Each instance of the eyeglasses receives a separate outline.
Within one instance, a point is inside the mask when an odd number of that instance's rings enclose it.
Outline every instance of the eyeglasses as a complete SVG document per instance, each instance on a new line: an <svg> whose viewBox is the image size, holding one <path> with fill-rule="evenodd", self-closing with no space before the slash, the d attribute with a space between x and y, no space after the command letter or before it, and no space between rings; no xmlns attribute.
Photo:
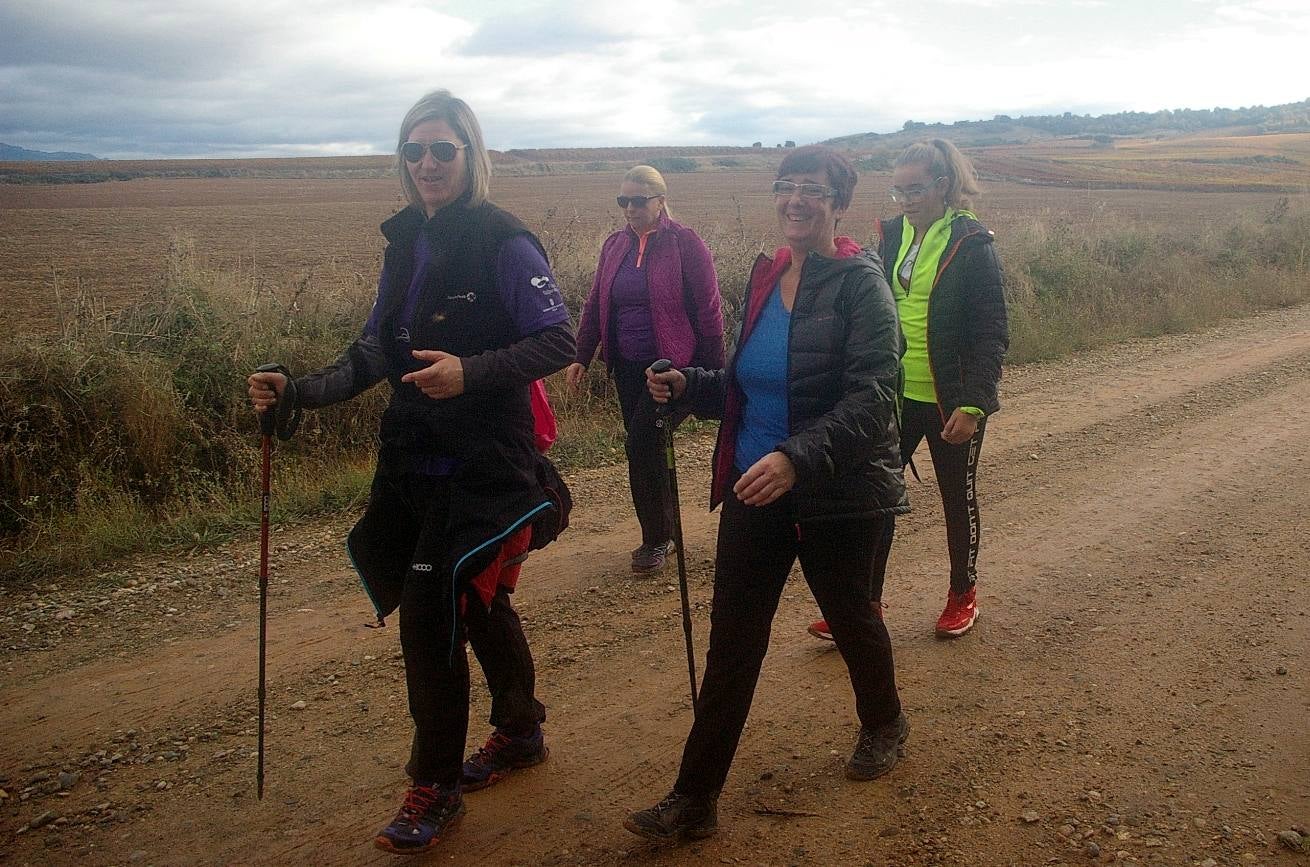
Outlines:
<svg viewBox="0 0 1310 867"><path fill-rule="evenodd" d="M780 180L773 183L772 188L774 195L778 197L790 197L794 192L798 192L802 198L820 200L825 199L836 194L837 190L831 187L815 183L807 183L797 184L793 182Z"/></svg>
<svg viewBox="0 0 1310 867"><path fill-rule="evenodd" d="M401 145L400 152L403 158L409 163L419 163L423 158L425 153L430 152L435 159L441 162L450 162L454 160L459 150L463 149L468 146L445 140L439 140L425 144L420 142L408 141Z"/></svg>
<svg viewBox="0 0 1310 867"><path fill-rule="evenodd" d="M923 199L927 194L931 188L941 181L945 180L945 177L936 177L930 185L914 185L904 189L892 186L889 191L891 197L894 202L917 202Z"/></svg>
<svg viewBox="0 0 1310 867"><path fill-rule="evenodd" d="M626 209L631 205L637 208L644 208L648 202L654 199L662 198L661 194L650 196L626 196L620 195L616 197L616 202L621 209Z"/></svg>

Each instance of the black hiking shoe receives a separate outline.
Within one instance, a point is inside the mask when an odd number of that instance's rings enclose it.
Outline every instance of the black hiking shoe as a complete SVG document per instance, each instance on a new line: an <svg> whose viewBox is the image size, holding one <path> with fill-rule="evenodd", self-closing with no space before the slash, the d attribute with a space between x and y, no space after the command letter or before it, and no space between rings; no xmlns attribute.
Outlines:
<svg viewBox="0 0 1310 867"><path fill-rule="evenodd" d="M660 802L652 807L631 813L624 822L624 827L631 832L652 841L666 843L686 839L700 839L713 835L717 830L717 796L694 797L681 794L674 789Z"/></svg>
<svg viewBox="0 0 1310 867"><path fill-rule="evenodd" d="M398 855L418 854L433 849L458 822L466 812L459 785L443 786L415 782L410 785L403 804L395 819L377 834L374 841L377 848Z"/></svg>
<svg viewBox="0 0 1310 867"><path fill-rule="evenodd" d="M896 764L903 751L903 745L909 734L908 718L901 712L893 721L871 729L862 725L853 753L846 766L845 774L850 780L869 781L888 773Z"/></svg>
<svg viewBox="0 0 1310 867"><path fill-rule="evenodd" d="M644 544L632 551L631 572L642 574L658 571L664 567L668 558L676 552L676 545L671 539L664 543L650 545Z"/></svg>

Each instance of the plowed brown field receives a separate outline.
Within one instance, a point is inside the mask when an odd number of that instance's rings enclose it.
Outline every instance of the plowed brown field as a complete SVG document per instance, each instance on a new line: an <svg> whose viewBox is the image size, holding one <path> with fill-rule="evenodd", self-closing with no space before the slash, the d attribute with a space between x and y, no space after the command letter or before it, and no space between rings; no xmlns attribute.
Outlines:
<svg viewBox="0 0 1310 867"><path fill-rule="evenodd" d="M178 178L82 184L0 186L0 327L9 332L49 332L57 327L59 310L79 291L91 292L110 309L145 297L163 278L170 245L180 239L193 244L202 265L276 288L297 286L304 280L344 274L368 281L378 268L382 242L376 226L403 204L395 179ZM1126 221L1223 222L1235 211L1271 209L1278 196L1270 193L1194 193L1135 190L1096 190L997 183L991 186L979 209L1004 246L1007 229L1035 219L1083 224ZM495 178L492 198L538 229L578 219L583 236L597 252L602 237L621 219L613 200L620 180L617 173ZM735 227L738 213L748 232L764 240L776 235L766 172L724 172L669 176L670 202L680 220L710 236L715 226ZM886 196L887 174L864 173L843 229L860 239L868 238L874 218L894 213Z"/></svg>

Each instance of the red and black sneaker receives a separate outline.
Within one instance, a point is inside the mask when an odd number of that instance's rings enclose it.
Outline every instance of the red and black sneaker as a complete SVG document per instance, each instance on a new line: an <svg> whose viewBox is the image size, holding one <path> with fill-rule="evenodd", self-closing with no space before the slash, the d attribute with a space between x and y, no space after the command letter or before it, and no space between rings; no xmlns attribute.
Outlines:
<svg viewBox="0 0 1310 867"><path fill-rule="evenodd" d="M464 791L475 791L494 784L515 770L531 767L545 761L549 754L541 727L537 725L531 735L516 737L497 728L483 746L468 758L463 765L462 786Z"/></svg>
<svg viewBox="0 0 1310 867"><path fill-rule="evenodd" d="M948 638L962 635L970 630L975 624L978 614L976 602L976 588L972 587L964 593L949 592L946 607L936 623L936 633L938 637Z"/></svg>
<svg viewBox="0 0 1310 867"><path fill-rule="evenodd" d="M379 832L374 841L377 848L390 853L400 855L418 854L434 848L458 822L465 812L459 784L445 786L416 782L410 785L401 809L391 823Z"/></svg>

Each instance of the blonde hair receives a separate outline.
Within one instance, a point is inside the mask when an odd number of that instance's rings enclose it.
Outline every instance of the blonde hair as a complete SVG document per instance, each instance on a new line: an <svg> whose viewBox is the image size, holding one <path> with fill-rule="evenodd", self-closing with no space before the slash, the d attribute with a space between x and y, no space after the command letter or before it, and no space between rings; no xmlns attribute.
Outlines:
<svg viewBox="0 0 1310 867"><path fill-rule="evenodd" d="M476 116L464 101L453 96L448 90L440 89L426 94L409 110L401 124L396 151L397 167L403 189L410 204L422 210L423 203L400 150L415 127L428 120L440 120L446 122L466 146L465 158L468 174L468 193L470 205L479 205L487 199L491 174L491 163Z"/></svg>
<svg viewBox="0 0 1310 867"><path fill-rule="evenodd" d="M625 173L623 181L635 183L644 187L649 195L657 195L665 197L663 208L665 214L672 220L673 216L667 200L667 186L660 172L652 166L646 165L639 165L632 168Z"/></svg>
<svg viewBox="0 0 1310 867"><path fill-rule="evenodd" d="M973 197L982 194L977 182L976 171L967 157L961 153L955 145L944 139L934 139L910 145L895 161L895 166L910 165L925 165L933 178L944 177L947 181L946 204L955 208L970 208Z"/></svg>

